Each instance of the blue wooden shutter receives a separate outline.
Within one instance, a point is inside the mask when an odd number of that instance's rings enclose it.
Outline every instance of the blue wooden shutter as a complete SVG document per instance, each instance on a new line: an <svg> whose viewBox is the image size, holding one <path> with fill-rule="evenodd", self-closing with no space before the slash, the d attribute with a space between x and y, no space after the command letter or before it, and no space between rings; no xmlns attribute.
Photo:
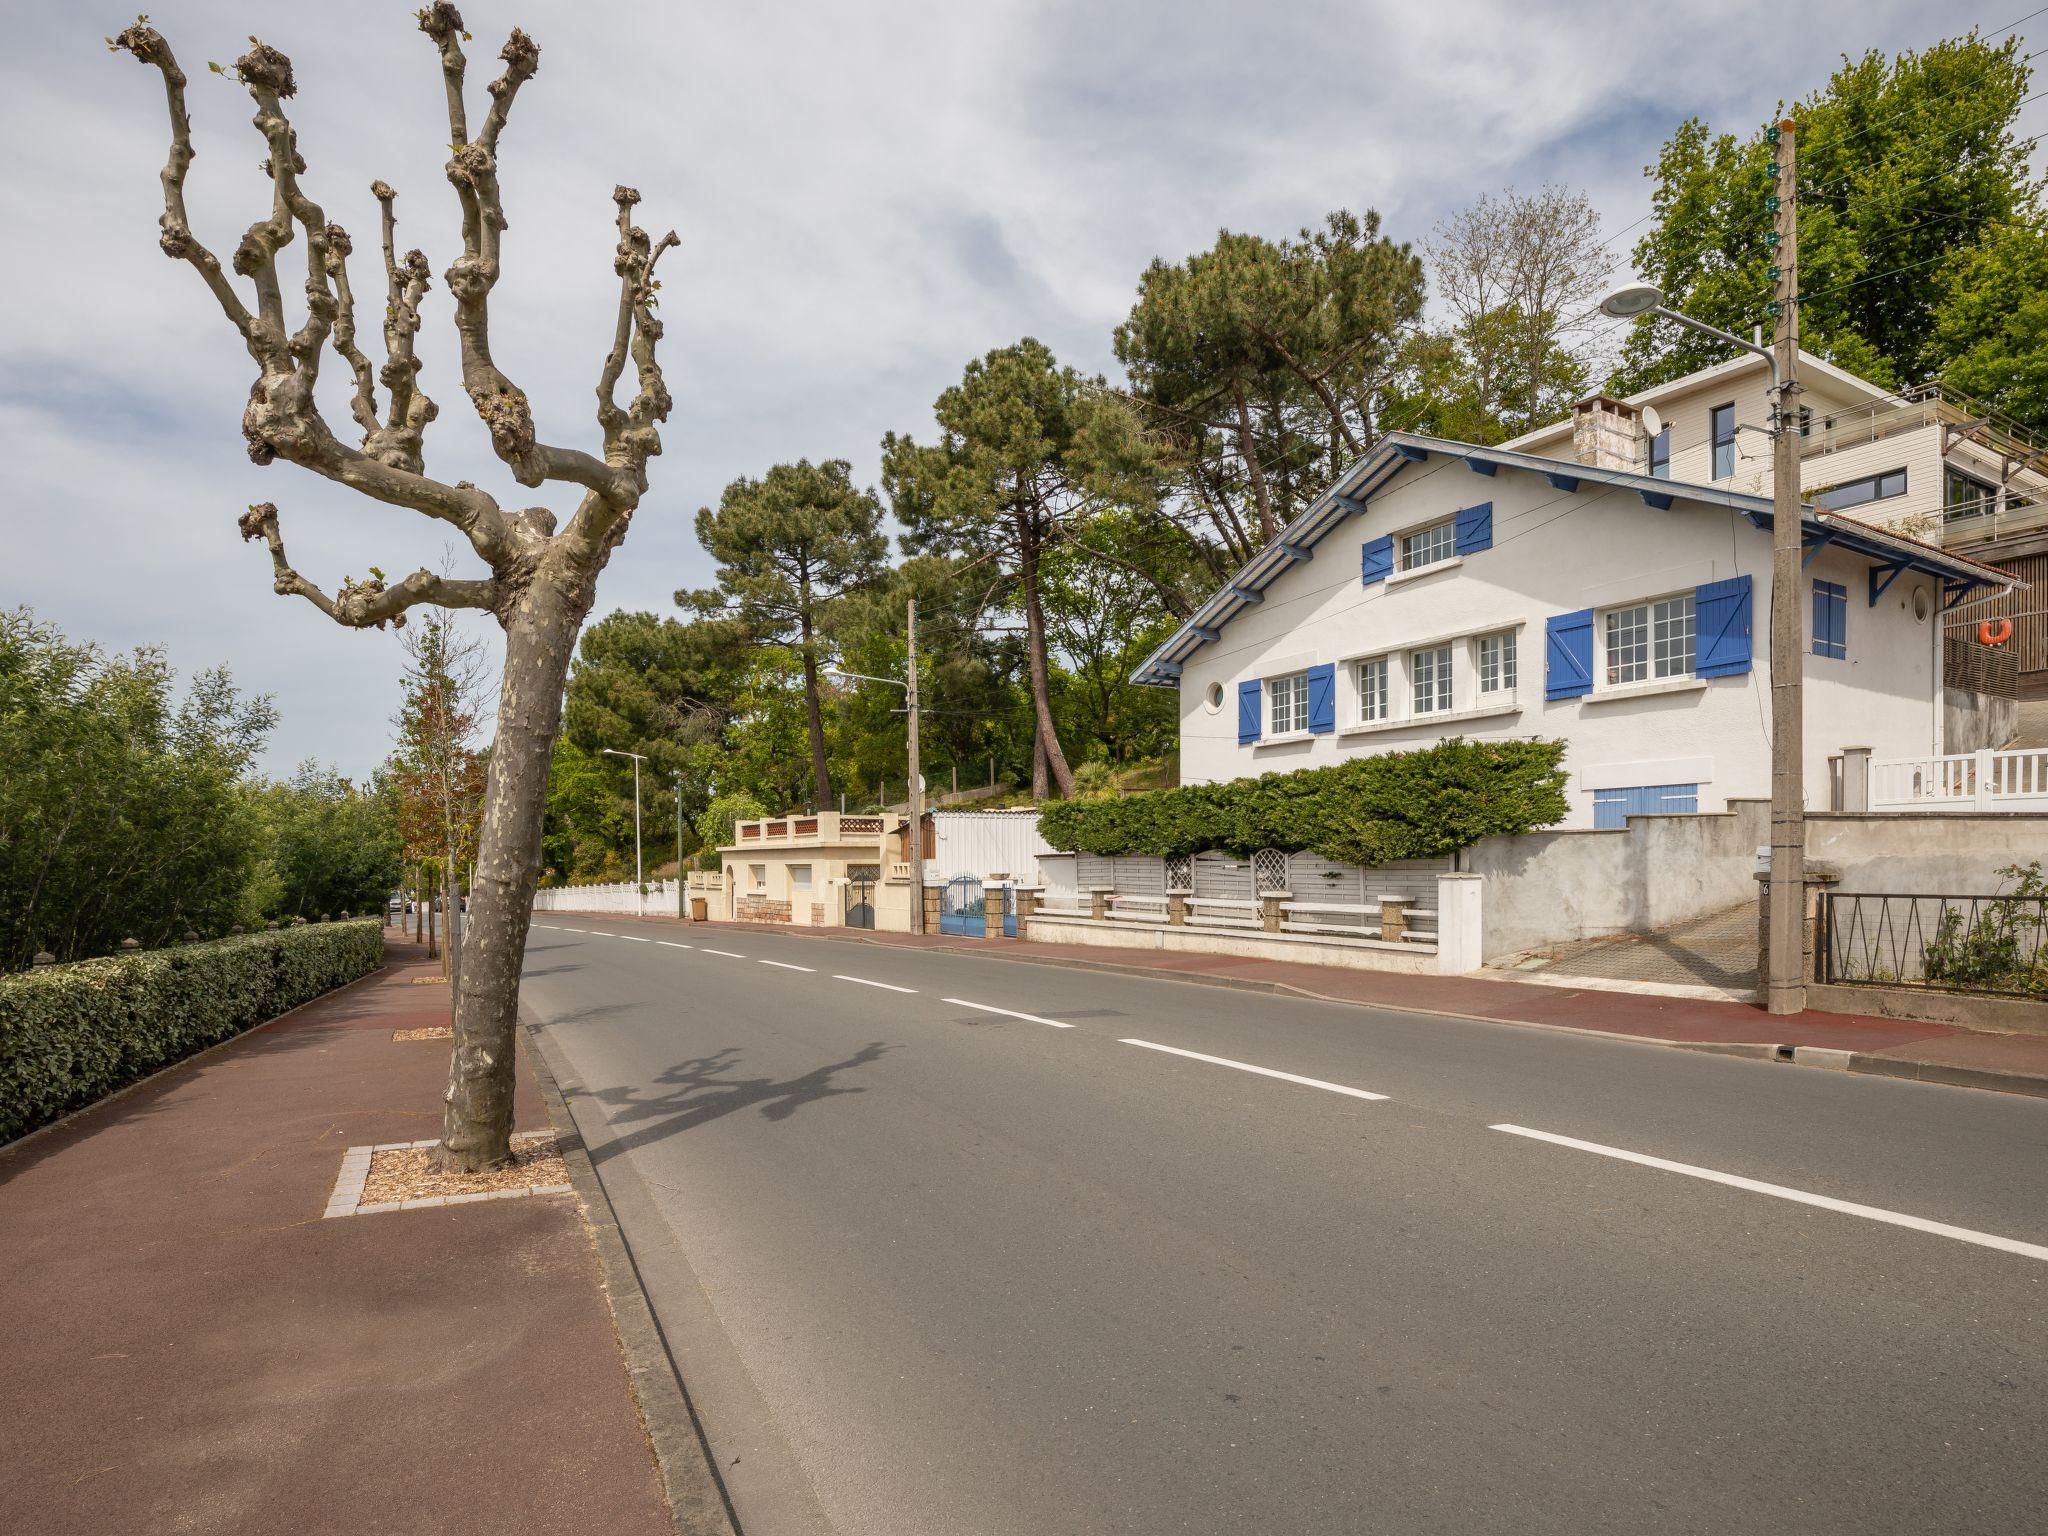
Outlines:
<svg viewBox="0 0 2048 1536"><path fill-rule="evenodd" d="M1364 542L1362 549L1362 582L1369 585L1385 580L1393 570L1393 543L1391 534Z"/></svg>
<svg viewBox="0 0 2048 1536"><path fill-rule="evenodd" d="M1846 657L1846 589L1842 584L1816 579L1813 584L1813 627L1812 650L1815 655L1839 659Z"/></svg>
<svg viewBox="0 0 2048 1536"><path fill-rule="evenodd" d="M1255 742L1260 739L1263 701L1262 681L1256 679L1241 682L1238 686L1238 738L1240 745Z"/></svg>
<svg viewBox="0 0 2048 1536"><path fill-rule="evenodd" d="M1335 664L1321 664L1308 669L1307 677L1308 685L1308 729L1313 733L1329 733L1335 730Z"/></svg>
<svg viewBox="0 0 2048 1536"><path fill-rule="evenodd" d="M1751 619L1751 578L1747 575L1702 585L1695 590L1697 638L1695 674L1707 678L1748 673L1752 666Z"/></svg>
<svg viewBox="0 0 2048 1536"><path fill-rule="evenodd" d="M1457 511L1455 522L1455 549L1459 556L1491 548L1493 541L1493 508L1490 502Z"/></svg>
<svg viewBox="0 0 2048 1536"><path fill-rule="evenodd" d="M1546 621L1546 699L1558 699L1579 697L1591 693L1593 685L1593 610L1589 609L1552 616Z"/></svg>

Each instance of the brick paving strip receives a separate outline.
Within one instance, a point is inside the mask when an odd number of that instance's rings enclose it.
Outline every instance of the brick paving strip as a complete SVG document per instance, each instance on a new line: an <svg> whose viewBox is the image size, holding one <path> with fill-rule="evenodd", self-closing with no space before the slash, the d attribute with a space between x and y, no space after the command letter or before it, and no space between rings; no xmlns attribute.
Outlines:
<svg viewBox="0 0 2048 1536"><path fill-rule="evenodd" d="M377 1220L327 1220L352 1177L369 1180L379 1157L413 1157L439 1125L446 1052L392 1043L394 1031L445 1024L448 993L410 984L430 964L389 931L390 964L370 977L154 1076L127 1092L0 1150L0 1356L16 1389L0 1395L0 1526L44 1536L106 1532L359 1533L729 1533L708 1469L695 1474L713 1493L686 1510L665 1494L686 1482L693 1431L676 1429L681 1386L650 1367L637 1284L604 1259L616 1237L585 1183L589 1163L522 1053L515 1123L553 1141L577 1197L423 1198Z"/></svg>
<svg viewBox="0 0 2048 1536"><path fill-rule="evenodd" d="M2048 1097L2048 1035L1974 1031L1947 1024L1812 1010L1776 1018L1750 1002L1517 981L1496 974L1450 977L1402 974L1202 953L780 925L548 913L535 919L560 925L565 919L720 933L760 931L888 946L943 949L985 957L1141 975L1490 1023L1536 1026L1646 1043L1951 1085Z"/></svg>

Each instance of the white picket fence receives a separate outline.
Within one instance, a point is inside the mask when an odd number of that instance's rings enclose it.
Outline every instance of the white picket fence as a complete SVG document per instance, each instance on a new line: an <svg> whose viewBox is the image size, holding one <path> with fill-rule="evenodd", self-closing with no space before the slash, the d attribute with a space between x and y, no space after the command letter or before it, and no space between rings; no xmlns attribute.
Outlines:
<svg viewBox="0 0 2048 1536"><path fill-rule="evenodd" d="M649 881L645 895L631 882L546 888L536 891L534 907L536 911L595 914L673 916L677 909L677 896L673 880Z"/></svg>
<svg viewBox="0 0 2048 1536"><path fill-rule="evenodd" d="M1874 810L1970 811L2048 811L2048 748L2026 748L2006 750L1983 750L1972 753L1871 761L1870 804Z"/></svg>

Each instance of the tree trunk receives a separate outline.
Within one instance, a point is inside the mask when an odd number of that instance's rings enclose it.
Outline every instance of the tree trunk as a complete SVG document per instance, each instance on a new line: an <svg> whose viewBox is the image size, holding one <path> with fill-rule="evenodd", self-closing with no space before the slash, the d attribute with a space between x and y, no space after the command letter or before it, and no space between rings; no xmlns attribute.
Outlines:
<svg viewBox="0 0 2048 1536"><path fill-rule="evenodd" d="M1075 781L1059 744L1052 717L1049 695L1049 673L1045 628L1038 587L1037 546L1028 530L1020 540L1019 568L1025 601L1030 682L1039 748L1043 755L1043 764L1063 798L1072 798ZM1039 762L1034 758L1034 798L1043 799L1045 790Z"/></svg>
<svg viewBox="0 0 2048 1536"><path fill-rule="evenodd" d="M1260 459L1255 445L1251 418L1245 393L1241 385L1234 385L1233 390L1237 421L1236 434L1240 456L1244 462L1253 490L1259 517L1260 538L1258 546L1262 549L1273 541L1277 531L1269 493Z"/></svg>
<svg viewBox="0 0 2048 1536"><path fill-rule="evenodd" d="M442 1140L434 1159L441 1168L471 1171L508 1161L514 1102L518 990L541 852L542 820L550 762L561 718L564 684L582 619L589 608L588 589L572 595L544 574L535 578L505 623L506 643L496 735L488 766L461 986L454 1010L454 1037Z"/></svg>
<svg viewBox="0 0 2048 1536"><path fill-rule="evenodd" d="M821 812L832 809L832 799L820 707L817 659L809 603L809 589L807 579L803 589L803 604L800 616L802 661L808 736L815 793L815 809Z"/></svg>

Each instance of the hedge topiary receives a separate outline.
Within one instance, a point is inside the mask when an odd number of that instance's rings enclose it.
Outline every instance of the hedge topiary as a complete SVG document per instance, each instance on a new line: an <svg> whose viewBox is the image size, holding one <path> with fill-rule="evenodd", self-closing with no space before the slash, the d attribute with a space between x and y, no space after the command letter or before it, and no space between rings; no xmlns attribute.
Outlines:
<svg viewBox="0 0 2048 1536"><path fill-rule="evenodd" d="M377 969L383 957L383 926L377 918L229 937L218 941L95 959L0 977L0 1143L15 1138L175 1061Z"/></svg>
<svg viewBox="0 0 2048 1536"><path fill-rule="evenodd" d="M1449 854L1489 836L1520 834L1553 824L1566 815L1562 741L1473 742L1454 737L1423 749L1354 759L1341 764L1114 798L1087 798L1048 804L1040 810L1039 831L1054 848L1111 856L1183 856L1214 848L1245 856L1263 848L1313 852L1337 862L1368 865Z"/></svg>

